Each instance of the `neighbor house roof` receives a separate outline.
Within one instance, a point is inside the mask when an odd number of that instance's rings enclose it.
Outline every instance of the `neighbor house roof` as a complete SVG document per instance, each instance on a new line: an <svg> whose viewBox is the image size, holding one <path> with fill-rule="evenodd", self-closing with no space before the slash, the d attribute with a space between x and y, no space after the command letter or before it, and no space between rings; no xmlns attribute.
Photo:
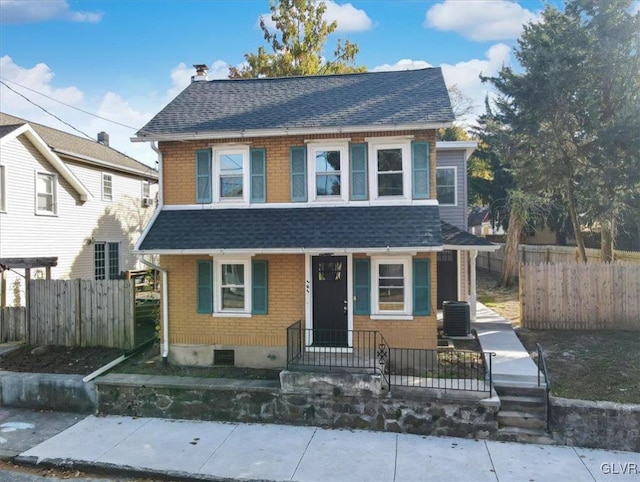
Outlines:
<svg viewBox="0 0 640 482"><path fill-rule="evenodd" d="M445 248L462 247L470 249L485 250L497 250L500 246L489 241L485 238L479 237L458 228L446 222L441 221L442 239Z"/></svg>
<svg viewBox="0 0 640 482"><path fill-rule="evenodd" d="M424 251L433 250L442 246L440 223L437 206L369 206L363 207L260 208L244 209L165 210L161 211L146 234L142 237L137 249L143 252L179 252L183 253L238 252L299 252L323 250L332 251L366 250L380 252L392 251L397 248L412 248Z"/></svg>
<svg viewBox="0 0 640 482"><path fill-rule="evenodd" d="M3 136L7 135L15 130L25 123L21 123L23 124L2 125L0 125L0 138L5 137Z"/></svg>
<svg viewBox="0 0 640 482"><path fill-rule="evenodd" d="M84 138L4 113L0 113L0 127L2 135L6 134L3 130L13 127L9 132L19 126L28 123L53 151L60 155L73 158L79 161L143 176L154 180L158 178L157 171L142 163L110 147L93 140Z"/></svg>
<svg viewBox="0 0 640 482"><path fill-rule="evenodd" d="M447 90L440 67L428 69L318 76L202 81L194 81L136 134L138 140L168 140L174 138L212 138L212 132L220 137L279 135L283 129L289 134L313 132L328 132L433 128L450 125L454 118Z"/></svg>
<svg viewBox="0 0 640 482"><path fill-rule="evenodd" d="M478 226L489 219L490 215L490 209L487 207L474 207L470 212L468 216L468 226Z"/></svg>

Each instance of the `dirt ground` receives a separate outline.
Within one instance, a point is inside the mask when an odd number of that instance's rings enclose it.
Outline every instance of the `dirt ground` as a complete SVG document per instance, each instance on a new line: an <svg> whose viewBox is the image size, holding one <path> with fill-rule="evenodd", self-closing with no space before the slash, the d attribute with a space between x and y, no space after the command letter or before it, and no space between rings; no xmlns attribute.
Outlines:
<svg viewBox="0 0 640 482"><path fill-rule="evenodd" d="M502 288L498 287L499 276L482 269L477 269L477 287L478 301L482 303L505 318L511 321L513 326L517 328L520 326L520 311L518 287L517 281L511 288Z"/></svg>
<svg viewBox="0 0 640 482"><path fill-rule="evenodd" d="M122 354L122 350L102 347L67 347L55 346L43 347L23 346L15 350L5 354L0 359L0 368L4 370L18 372L49 373L87 375L115 359Z"/></svg>

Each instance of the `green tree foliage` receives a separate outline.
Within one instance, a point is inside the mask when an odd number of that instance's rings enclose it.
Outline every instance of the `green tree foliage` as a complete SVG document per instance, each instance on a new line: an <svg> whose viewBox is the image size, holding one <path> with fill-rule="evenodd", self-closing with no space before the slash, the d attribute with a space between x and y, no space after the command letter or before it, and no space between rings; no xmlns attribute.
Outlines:
<svg viewBox="0 0 640 482"><path fill-rule="evenodd" d="M640 126L640 13L631 14L631 0L568 0L564 12L547 5L541 22L526 25L515 52L523 73L504 67L497 77L488 79L501 94L496 106L501 118L510 130L509 144L514 148L510 163L514 177L521 189L559 197L566 206L571 219L581 258L587 261L580 229L586 223L603 226L603 238L616 219L633 208L628 202L640 188L639 132ZM607 245L612 246L610 231Z"/></svg>
<svg viewBox="0 0 640 482"><path fill-rule="evenodd" d="M292 76L334 74L366 71L365 67L355 65L355 58L359 50L358 46L348 40L338 40L331 60L324 60L323 51L329 35L337 29L337 21L329 23L323 18L326 8L325 2L312 0L270 0L271 18L275 24L276 32L270 31L263 18L260 22L260 27L272 52L268 52L264 47L259 47L257 53L245 54L246 65L240 68L230 67L229 78L283 77Z"/></svg>

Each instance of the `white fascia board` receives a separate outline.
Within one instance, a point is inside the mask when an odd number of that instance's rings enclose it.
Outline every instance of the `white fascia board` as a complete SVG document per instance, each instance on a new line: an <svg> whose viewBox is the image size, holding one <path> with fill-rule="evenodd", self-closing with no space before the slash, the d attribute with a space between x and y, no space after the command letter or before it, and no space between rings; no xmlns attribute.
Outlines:
<svg viewBox="0 0 640 482"><path fill-rule="evenodd" d="M233 138L273 137L282 136L325 134L339 134L363 132L417 130L423 130L436 129L449 127L454 124L451 122L439 122L435 123L415 124L380 125L369 125L351 126L307 128L252 129L242 130L201 132L174 134L152 134L144 136L129 138L133 142L166 141L180 141Z"/></svg>
<svg viewBox="0 0 640 482"><path fill-rule="evenodd" d="M465 160L477 149L478 145L478 141L437 141L436 144L436 151L465 150Z"/></svg>
<svg viewBox="0 0 640 482"><path fill-rule="evenodd" d="M158 179L158 173L154 168L147 166L148 171L139 170L115 164L112 163L62 149L54 148L53 151L59 154L77 161L102 167L106 167L115 171L118 171L157 181Z"/></svg>
<svg viewBox="0 0 640 482"><path fill-rule="evenodd" d="M138 243L133 253L139 255L249 255L272 254L308 254L317 255L329 253L333 255L340 254L360 253L385 254L405 254L409 252L413 253L436 252L443 250L443 246L417 247L355 248L279 248L257 249L172 249L150 250L139 250Z"/></svg>
<svg viewBox="0 0 640 482"><path fill-rule="evenodd" d="M496 251L500 249L500 245L487 246L485 245L451 245L445 244L444 247L445 250L460 251L470 251L474 250L475 251L492 252Z"/></svg>
<svg viewBox="0 0 640 482"><path fill-rule="evenodd" d="M37 133L29 124L24 124L1 139L3 144L8 141L16 138L20 135L24 134L34 146L56 170L71 186L79 195L82 201L87 201L93 199L92 195L82 183L72 172L60 158Z"/></svg>

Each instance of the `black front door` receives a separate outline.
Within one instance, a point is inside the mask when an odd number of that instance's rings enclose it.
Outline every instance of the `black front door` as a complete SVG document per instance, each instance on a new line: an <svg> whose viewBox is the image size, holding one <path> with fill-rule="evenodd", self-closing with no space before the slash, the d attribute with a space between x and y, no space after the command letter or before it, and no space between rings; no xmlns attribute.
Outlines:
<svg viewBox="0 0 640 482"><path fill-rule="evenodd" d="M437 253L437 308L441 310L443 301L457 301L457 251L446 250Z"/></svg>
<svg viewBox="0 0 640 482"><path fill-rule="evenodd" d="M312 260L312 272L313 280L312 284L313 306L313 344L317 346L325 346L346 347L348 342L347 332L348 328L347 273L347 258L343 256L314 256Z"/></svg>

